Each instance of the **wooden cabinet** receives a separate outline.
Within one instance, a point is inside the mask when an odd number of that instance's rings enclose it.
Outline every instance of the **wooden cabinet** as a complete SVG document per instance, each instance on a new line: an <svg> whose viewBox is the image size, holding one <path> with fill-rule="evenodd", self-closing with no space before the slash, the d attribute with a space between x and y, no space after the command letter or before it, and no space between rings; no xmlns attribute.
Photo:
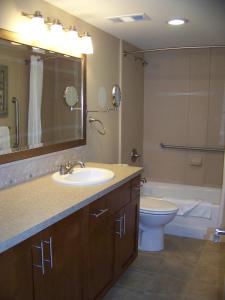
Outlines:
<svg viewBox="0 0 225 300"><path fill-rule="evenodd" d="M139 204L138 202L132 202L124 208L119 211L115 216L115 233L116 231L115 240L115 262L114 267L115 269L114 276L117 277L123 272L134 259L137 255L137 250L138 232L137 230L138 226Z"/></svg>
<svg viewBox="0 0 225 300"><path fill-rule="evenodd" d="M0 280L0 300L87 300L101 299L104 294L127 267L137 255L139 200L140 193L139 188L139 178L128 182L82 209L62 220L0 255L0 265L1 269Z"/></svg>
<svg viewBox="0 0 225 300"><path fill-rule="evenodd" d="M88 252L89 270L88 274L89 290L89 299L95 299L99 297L108 287L113 279L113 258L114 253L113 248L113 241L112 237L113 231L112 223L110 217L110 213L108 205L105 196L90 205L89 214L89 227Z"/></svg>
<svg viewBox="0 0 225 300"><path fill-rule="evenodd" d="M32 262L32 246L38 241L39 235L27 240L12 248L5 252L0 255L0 271L1 269L0 278L0 300L33 300L33 285Z"/></svg>
<svg viewBox="0 0 225 300"><path fill-rule="evenodd" d="M34 288L35 300L44 300L42 299L51 300L77 300L84 299L84 282L85 270L83 266L85 264L83 247L85 234L84 230L85 214L85 210L79 210L79 211L66 218L45 230L41 232L38 247L43 245L43 253L44 257L43 268L35 267L35 265L41 265L41 258L42 254L40 248L33 248L33 260L34 258L33 266Z"/></svg>
<svg viewBox="0 0 225 300"><path fill-rule="evenodd" d="M119 189L114 193L112 193L112 198L110 201L112 207L115 207L115 203L117 203L117 211L114 211L113 217L114 227L114 278L118 278L118 276L124 272L124 271L137 255L138 245L138 229L139 215L140 181L139 177L138 177L124 185L120 189L120 197L118 197L117 193ZM119 198L123 196L123 200Z"/></svg>

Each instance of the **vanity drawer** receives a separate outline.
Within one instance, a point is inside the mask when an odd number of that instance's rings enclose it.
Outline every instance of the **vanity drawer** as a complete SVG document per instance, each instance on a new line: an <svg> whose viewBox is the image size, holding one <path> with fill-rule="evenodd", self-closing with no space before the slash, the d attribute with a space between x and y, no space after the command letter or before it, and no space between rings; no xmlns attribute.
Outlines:
<svg viewBox="0 0 225 300"><path fill-rule="evenodd" d="M120 187L113 191L107 195L106 194L108 205L109 209L110 207L110 212L113 213L117 211L126 205L131 201L131 183L129 182L127 182Z"/></svg>
<svg viewBox="0 0 225 300"><path fill-rule="evenodd" d="M106 197L103 197L95 201L89 205L89 227L91 231L95 229L107 216L108 218L109 212L109 206L108 208Z"/></svg>

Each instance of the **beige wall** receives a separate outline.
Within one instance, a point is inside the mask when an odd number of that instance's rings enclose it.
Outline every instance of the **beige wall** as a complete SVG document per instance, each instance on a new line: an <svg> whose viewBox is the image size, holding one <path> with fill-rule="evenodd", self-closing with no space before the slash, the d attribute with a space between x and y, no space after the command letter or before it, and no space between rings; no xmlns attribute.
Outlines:
<svg viewBox="0 0 225 300"><path fill-rule="evenodd" d="M219 147L219 134L220 124L224 94L225 72L225 49L202 49L200 50L185 50L157 52L145 55L150 64L145 69L145 91L144 114L144 161L146 176L152 180L164 182L171 182L205 186L221 186L222 182L223 162L223 154L213 153L173 150L161 150L159 145L161 142L169 144Z"/></svg>
<svg viewBox="0 0 225 300"><path fill-rule="evenodd" d="M24 11L32 13L36 10L40 10L46 18L47 16L60 19L63 24L68 27L75 24L80 32L88 32L93 36L94 51L94 55L89 55L87 61L87 101L88 109L93 109L95 110L100 108L98 103L99 91L101 87L105 87L107 98L107 106L111 106L111 91L113 83L119 83L119 40L116 38L98 29L51 5L41 0L32 0L28 1L24 0L0 0L0 28L11 30L16 30L20 23L24 21L24 17L21 16L21 11ZM89 160L113 163L118 161L118 112L108 114L98 113L93 113L92 116L98 118L103 121L106 129L106 135L104 136L99 135L96 131L87 124L87 142L88 146L84 148L85 154L85 158Z"/></svg>
<svg viewBox="0 0 225 300"><path fill-rule="evenodd" d="M122 92L123 98L122 103L121 126L121 162L124 163L132 164L130 154L133 148L137 149L138 153L143 154L143 117L144 95L144 67L141 61L135 59L134 55L129 55L122 58ZM126 42L123 42L123 51L134 51L138 49L131 45ZM137 160L136 165L142 165L142 158Z"/></svg>

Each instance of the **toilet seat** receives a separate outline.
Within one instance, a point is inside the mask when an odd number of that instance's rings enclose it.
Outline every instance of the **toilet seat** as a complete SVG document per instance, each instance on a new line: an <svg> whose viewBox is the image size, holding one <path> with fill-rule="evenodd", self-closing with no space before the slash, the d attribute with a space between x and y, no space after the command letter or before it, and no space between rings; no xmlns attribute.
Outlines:
<svg viewBox="0 0 225 300"><path fill-rule="evenodd" d="M163 215L167 214L171 214L178 211L178 207L172 203L169 202L164 200L159 200L159 199L147 196L143 196L145 197L141 197L140 204L140 213L148 214Z"/></svg>

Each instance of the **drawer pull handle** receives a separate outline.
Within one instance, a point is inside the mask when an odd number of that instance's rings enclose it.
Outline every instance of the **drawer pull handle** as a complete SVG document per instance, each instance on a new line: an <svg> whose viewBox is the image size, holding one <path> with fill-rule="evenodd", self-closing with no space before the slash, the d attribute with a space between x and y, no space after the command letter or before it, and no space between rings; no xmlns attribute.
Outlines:
<svg viewBox="0 0 225 300"><path fill-rule="evenodd" d="M101 209L96 213L91 213L91 216L95 216L93 217L97 218L101 216L106 213L109 209L108 208L106 209Z"/></svg>
<svg viewBox="0 0 225 300"><path fill-rule="evenodd" d="M123 234L122 229L123 231L122 224L123 218L121 215L119 218L115 220L115 222L119 222L119 231L114 232L119 235L120 239L122 239Z"/></svg>
<svg viewBox="0 0 225 300"><path fill-rule="evenodd" d="M41 269L42 273L43 276L45 273L44 257L44 246L42 241L41 240L40 246L32 246L35 248L40 250L41 254L41 264L33 264L33 266Z"/></svg>
<svg viewBox="0 0 225 300"><path fill-rule="evenodd" d="M44 259L44 261L49 263L51 269L53 269L53 258L52 243L52 237L50 237L49 240L45 240L42 242L48 245L49 245L49 257L50 255L49 259Z"/></svg>
<svg viewBox="0 0 225 300"><path fill-rule="evenodd" d="M126 231L126 215L124 212L123 219L123 234L125 237Z"/></svg>

